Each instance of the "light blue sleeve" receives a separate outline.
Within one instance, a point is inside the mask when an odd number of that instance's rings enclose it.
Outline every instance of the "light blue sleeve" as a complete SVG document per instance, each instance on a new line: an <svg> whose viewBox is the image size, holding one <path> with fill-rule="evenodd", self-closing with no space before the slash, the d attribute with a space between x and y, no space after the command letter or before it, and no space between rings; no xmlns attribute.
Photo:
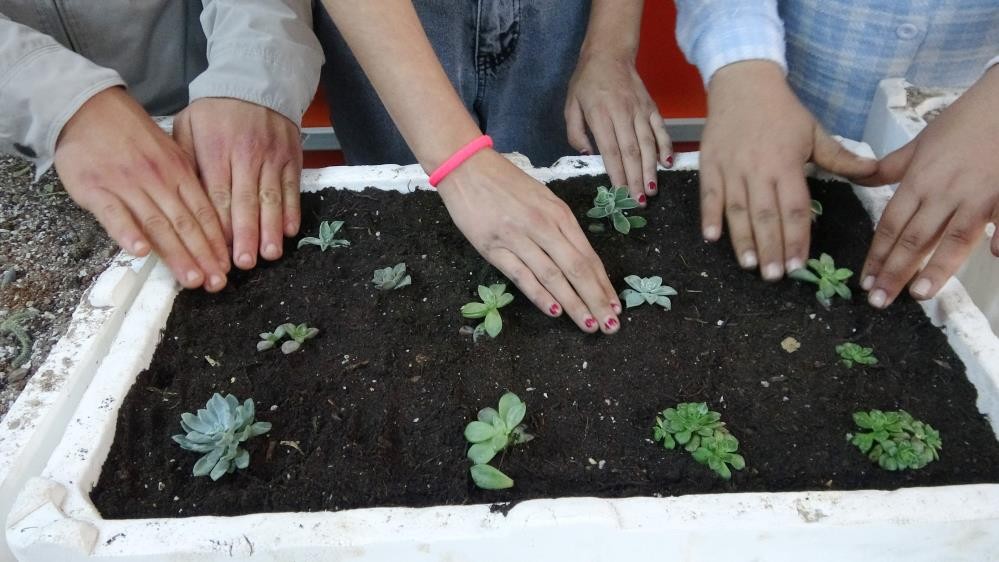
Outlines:
<svg viewBox="0 0 999 562"><path fill-rule="evenodd" d="M784 28L777 9L777 0L676 0L677 14L677 40L688 61L697 66L706 85L719 68L738 61L757 59L774 61L786 71Z"/></svg>

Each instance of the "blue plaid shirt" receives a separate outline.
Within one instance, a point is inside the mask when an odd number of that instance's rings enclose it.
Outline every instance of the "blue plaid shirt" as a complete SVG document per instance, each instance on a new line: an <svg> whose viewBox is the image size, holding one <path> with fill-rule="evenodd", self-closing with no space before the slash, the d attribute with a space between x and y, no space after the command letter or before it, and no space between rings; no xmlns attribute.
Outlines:
<svg viewBox="0 0 999 562"><path fill-rule="evenodd" d="M688 60L698 67L706 84L717 69L740 60L763 59L775 61L787 71L790 84L801 100L830 132L856 139L862 135L870 105L879 80L898 76L920 86L967 87L980 77L987 62L999 53L999 0L780 0L678 0L677 39Z"/></svg>

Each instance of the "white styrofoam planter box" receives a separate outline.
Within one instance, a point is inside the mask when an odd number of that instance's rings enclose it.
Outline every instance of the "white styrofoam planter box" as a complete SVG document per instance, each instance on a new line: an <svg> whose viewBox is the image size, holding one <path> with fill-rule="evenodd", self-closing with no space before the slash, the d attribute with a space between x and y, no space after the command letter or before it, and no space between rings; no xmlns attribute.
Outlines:
<svg viewBox="0 0 999 562"><path fill-rule="evenodd" d="M136 259L120 253L88 290L73 314L65 334L52 349L0 424L0 518L5 517L28 479L41 473L97 368L117 334L117 330L145 277L153 268L152 260ZM0 562L11 562L15 559L6 545L5 537L0 537Z"/></svg>
<svg viewBox="0 0 999 562"><path fill-rule="evenodd" d="M963 90L951 88L917 88L903 79L884 79L876 91L862 140L871 147L877 156L881 157L899 148L914 139L927 125L928 114L944 109L952 103L962 94ZM956 275L973 301L989 320L993 331L999 335L999 259L992 255L990 249L990 239L997 225L991 225Z"/></svg>
<svg viewBox="0 0 999 562"><path fill-rule="evenodd" d="M149 275L43 474L28 483L7 520L7 540L23 562L181 562L225 560L272 561L366 560L392 562L418 560L621 560L661 558L672 560L846 561L876 558L884 561L999 560L999 484L916 488L886 491L751 493L622 499L570 498L524 501L505 514L491 513L489 505L361 509L336 512L255 514L242 516L104 520L88 498L113 441L118 409L139 371L147 367L178 290L166 268L158 265ZM941 325L979 392L978 406L999 430L999 342L957 281L952 281L924 307L933 321ZM306 171L302 189L312 192L330 186L357 190L368 186L407 191L426 186L426 177L418 167L383 166ZM541 181L604 172L598 157L565 158L550 169L526 169ZM856 191L874 217L882 211L890 191L860 188ZM677 169L696 169L697 154L684 154L677 157Z"/></svg>

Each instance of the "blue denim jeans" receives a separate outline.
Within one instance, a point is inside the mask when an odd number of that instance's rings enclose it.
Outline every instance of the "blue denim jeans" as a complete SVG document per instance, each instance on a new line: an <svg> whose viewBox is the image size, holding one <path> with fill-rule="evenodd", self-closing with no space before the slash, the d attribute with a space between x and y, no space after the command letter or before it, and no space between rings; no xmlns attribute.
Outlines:
<svg viewBox="0 0 999 562"><path fill-rule="evenodd" d="M561 156L576 153L567 142L564 115L566 91L585 34L590 8L590 0L414 0L414 5L436 53L464 105L483 131L493 137L497 151L524 153L538 166L548 165ZM324 9L317 3L316 26L326 57L323 80L336 131L349 164L414 163L414 158L365 75ZM415 82L411 87L417 92L422 85Z"/></svg>

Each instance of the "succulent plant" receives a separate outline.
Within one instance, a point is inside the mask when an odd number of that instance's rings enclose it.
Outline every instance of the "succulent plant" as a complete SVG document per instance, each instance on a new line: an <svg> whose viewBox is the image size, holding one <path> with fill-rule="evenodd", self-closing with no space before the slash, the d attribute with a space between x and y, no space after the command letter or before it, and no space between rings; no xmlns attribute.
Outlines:
<svg viewBox="0 0 999 562"><path fill-rule="evenodd" d="M811 216L812 222L817 222L819 217L823 216L823 207L821 202L813 199L811 202Z"/></svg>
<svg viewBox="0 0 999 562"><path fill-rule="evenodd" d="M726 431L716 431L713 435L704 437L699 447L690 453L697 462L704 464L721 477L727 480L731 478L731 469L742 470L746 467L744 457L737 453L739 442L735 437Z"/></svg>
<svg viewBox="0 0 999 562"><path fill-rule="evenodd" d="M617 187L609 189L604 186L599 186L592 208L586 213L588 217L596 219L609 217L615 229L622 234L628 234L630 230L644 227L647 223L645 218L638 216L629 217L623 212L638 207L638 203L630 195L627 187Z"/></svg>
<svg viewBox="0 0 999 562"><path fill-rule="evenodd" d="M289 354L298 350L305 341L313 338L319 333L318 329L303 323L297 325L293 323L280 324L273 332L267 332L259 334L261 340L257 344L257 351L265 351L274 348L280 340L286 337L290 339L281 344L281 351L285 354Z"/></svg>
<svg viewBox="0 0 999 562"><path fill-rule="evenodd" d="M388 267L381 269L376 269L374 272L372 282L377 289L388 291L401 288L411 284L411 277L406 273L406 263L399 263L392 267Z"/></svg>
<svg viewBox="0 0 999 562"><path fill-rule="evenodd" d="M344 225L344 221L323 221L320 226L318 237L306 237L299 240L297 247L300 248L307 245L317 245L324 253L327 249L350 246L350 241L343 239L334 238Z"/></svg>
<svg viewBox="0 0 999 562"><path fill-rule="evenodd" d="M24 325L24 321L34 317L38 313L33 309L28 308L20 311L11 313L0 322L0 334L7 333L11 334L18 341L19 347L19 354L11 361L11 366L16 369L27 363L30 358L32 349L33 342Z"/></svg>
<svg viewBox="0 0 999 562"><path fill-rule="evenodd" d="M677 295L676 290L669 286L662 285L662 278L658 276L643 278L631 274L623 279L631 288L626 289L619 294L628 308L639 306L645 303L652 304L657 304L668 310L672 309L669 297Z"/></svg>
<svg viewBox="0 0 999 562"><path fill-rule="evenodd" d="M873 348L868 347L864 347L852 342L849 342L835 346L836 351L839 355L843 363L847 368L852 368L853 364L868 365L874 365L878 363L878 359L873 354Z"/></svg>
<svg viewBox="0 0 999 562"><path fill-rule="evenodd" d="M799 268L788 273L789 277L818 285L819 289L816 293L816 300L826 308L831 307L831 300L836 294L848 301L853 294L845 282L854 274L851 270L844 268L837 268L832 257L827 254L823 253L818 260L810 258L807 263L814 273L806 268Z"/></svg>
<svg viewBox="0 0 999 562"><path fill-rule="evenodd" d="M247 468L250 462L250 453L239 445L253 437L264 434L271 430L272 425L268 422L254 422L255 410L253 399L247 399L241 406L237 398L230 394L223 398L219 393L215 393L207 403L205 409L197 410L197 415L186 413L181 414L181 427L187 434L179 434L172 437L183 449L204 454L193 466L193 476L208 476L214 481L235 470Z"/></svg>
<svg viewBox="0 0 999 562"><path fill-rule="evenodd" d="M501 283L487 286L478 285L478 293L482 302L471 302L461 306L461 313L464 317L473 319L484 318L483 322L476 327L473 336L477 339L483 332L494 338L498 336L502 329L502 319L498 310L513 301L513 295L506 293L506 285Z"/></svg>
<svg viewBox="0 0 999 562"><path fill-rule="evenodd" d="M257 351L265 351L274 348L280 340L284 338L286 335L285 325L280 325L272 332L268 332L260 333L259 336L261 340L257 344Z"/></svg>
<svg viewBox="0 0 999 562"><path fill-rule="evenodd" d="M854 423L864 431L847 435L847 439L883 469L891 471L922 468L931 462L939 459L939 452L942 448L942 440L940 434L928 424L915 419L905 410L884 412L876 409L868 412L860 411L853 414Z"/></svg>
<svg viewBox="0 0 999 562"><path fill-rule="evenodd" d="M710 410L705 403L701 403L680 403L674 408L667 408L658 415L653 430L654 441L661 441L665 449L672 450L679 445L691 454L695 461L706 465L723 479L731 479L731 469L742 470L745 466L745 459L737 453L739 443L720 420L722 414Z"/></svg>
<svg viewBox="0 0 999 562"><path fill-rule="evenodd" d="M507 392L502 396L496 409L490 407L484 408L478 412L476 421L470 422L464 430L464 436L471 445L467 453L467 458L472 461L471 476L478 487L485 489L500 489L513 487L513 480L498 470L488 464L498 452L510 445L523 444L534 438L526 432L522 422L526 414L526 405L515 393Z"/></svg>

